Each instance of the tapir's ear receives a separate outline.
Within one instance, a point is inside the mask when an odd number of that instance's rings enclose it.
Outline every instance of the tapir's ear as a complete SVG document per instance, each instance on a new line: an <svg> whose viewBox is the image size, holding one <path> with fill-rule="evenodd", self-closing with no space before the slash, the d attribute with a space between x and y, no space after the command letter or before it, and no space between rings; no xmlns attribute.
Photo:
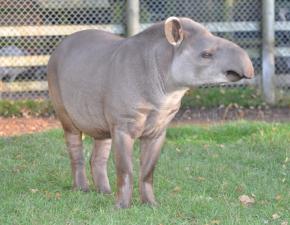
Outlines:
<svg viewBox="0 0 290 225"><path fill-rule="evenodd" d="M176 17L169 17L165 22L164 28L167 41L172 45L177 46L183 41L183 32L181 24L181 21Z"/></svg>

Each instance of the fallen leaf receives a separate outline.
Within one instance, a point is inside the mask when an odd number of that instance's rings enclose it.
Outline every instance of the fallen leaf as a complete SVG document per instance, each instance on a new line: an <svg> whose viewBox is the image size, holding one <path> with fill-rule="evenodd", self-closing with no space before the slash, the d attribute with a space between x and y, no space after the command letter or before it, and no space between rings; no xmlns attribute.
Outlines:
<svg viewBox="0 0 290 225"><path fill-rule="evenodd" d="M176 215L176 217L182 217L183 216L181 212L177 212Z"/></svg>
<svg viewBox="0 0 290 225"><path fill-rule="evenodd" d="M219 154L212 154L213 159L214 158L218 158L219 156Z"/></svg>
<svg viewBox="0 0 290 225"><path fill-rule="evenodd" d="M241 195L239 198L241 204L245 206L249 206L254 203L255 203L255 199L246 195Z"/></svg>
<svg viewBox="0 0 290 225"><path fill-rule="evenodd" d="M225 89L220 89L220 93L223 94L227 93L226 92Z"/></svg>
<svg viewBox="0 0 290 225"><path fill-rule="evenodd" d="M279 194L278 193L275 197L276 202L277 201L280 201L282 198L283 197Z"/></svg>
<svg viewBox="0 0 290 225"><path fill-rule="evenodd" d="M34 193L38 192L40 190L36 189L30 189L31 192Z"/></svg>
<svg viewBox="0 0 290 225"><path fill-rule="evenodd" d="M282 225L288 225L288 223L289 222L285 221L280 224Z"/></svg>
<svg viewBox="0 0 290 225"><path fill-rule="evenodd" d="M218 220L213 220L212 219L211 224L216 225L220 224L220 221Z"/></svg>
<svg viewBox="0 0 290 225"><path fill-rule="evenodd" d="M269 220L263 220L263 224L269 224Z"/></svg>
<svg viewBox="0 0 290 225"><path fill-rule="evenodd" d="M182 189L178 186L176 186L173 190L174 193L180 192L181 190Z"/></svg>
<svg viewBox="0 0 290 225"><path fill-rule="evenodd" d="M241 193L245 190L244 189L243 186L239 185L238 185L235 190L236 192Z"/></svg>
<svg viewBox="0 0 290 225"><path fill-rule="evenodd" d="M276 213L272 215L272 219L276 220L276 219L280 218L280 215Z"/></svg>
<svg viewBox="0 0 290 225"><path fill-rule="evenodd" d="M258 202L262 205L268 205L270 203L266 200L261 200Z"/></svg>
<svg viewBox="0 0 290 225"><path fill-rule="evenodd" d="M47 191L44 191L44 193L47 199L50 200L51 198L51 193Z"/></svg>
<svg viewBox="0 0 290 225"><path fill-rule="evenodd" d="M60 192L56 192L55 197L58 201L59 200L61 199L61 193Z"/></svg>
<svg viewBox="0 0 290 225"><path fill-rule="evenodd" d="M196 180L199 181L204 181L206 179L204 178L205 177L200 176L196 177Z"/></svg>
<svg viewBox="0 0 290 225"><path fill-rule="evenodd" d="M20 110L23 117L25 118L29 118L30 117L30 113L29 110L28 110L24 108L23 108Z"/></svg>
<svg viewBox="0 0 290 225"><path fill-rule="evenodd" d="M233 104L234 108L238 109L239 107L240 106L236 103Z"/></svg>

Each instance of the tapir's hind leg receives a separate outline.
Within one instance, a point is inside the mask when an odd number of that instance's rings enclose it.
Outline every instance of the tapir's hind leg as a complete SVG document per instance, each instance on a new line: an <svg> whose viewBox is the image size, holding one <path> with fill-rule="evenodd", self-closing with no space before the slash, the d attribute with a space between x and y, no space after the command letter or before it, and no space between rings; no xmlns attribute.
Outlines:
<svg viewBox="0 0 290 225"><path fill-rule="evenodd" d="M61 123L64 130L65 137L66 143L70 157L73 177L73 189L80 189L83 191L89 191L88 184L85 172L85 162L83 154L83 149L82 145L81 132L77 128L72 121L65 108L61 95L59 84L59 79L57 73L57 59L55 53L51 57L48 64L47 71L47 78L49 87L49 91L52 102L56 113Z"/></svg>
<svg viewBox="0 0 290 225"><path fill-rule="evenodd" d="M111 148L111 143L112 143L111 139L99 140L94 139L94 146L93 151L91 157L90 166L91 164L91 171L93 179L96 189L102 193L106 193L107 194L111 193L111 188L109 182L109 180L107 174L107 160L108 160Z"/></svg>
<svg viewBox="0 0 290 225"><path fill-rule="evenodd" d="M76 190L88 191L89 190L88 183L85 170L85 161L83 153L83 148L82 143L81 132L77 133L76 132L72 133L72 132L65 131L65 138L68 150L70 157L72 170L73 180L73 189Z"/></svg>

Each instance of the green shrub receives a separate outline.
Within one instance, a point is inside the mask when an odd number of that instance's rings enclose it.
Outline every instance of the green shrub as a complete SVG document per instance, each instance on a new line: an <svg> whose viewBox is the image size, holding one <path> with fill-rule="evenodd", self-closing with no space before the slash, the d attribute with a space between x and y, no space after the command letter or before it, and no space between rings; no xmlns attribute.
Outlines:
<svg viewBox="0 0 290 225"><path fill-rule="evenodd" d="M233 88L217 87L213 87L211 88L199 88L188 91L182 100L181 108L214 108L222 106L226 107L231 104L237 105L237 106L245 108L262 108L268 106L263 100L262 95L260 89L252 87L237 87ZM2 100L0 103L0 117L15 117L28 116L45 117L49 116L54 115L54 111L51 102L48 100L20 100L14 101ZM290 107L290 95L285 92L277 92L277 102L276 107Z"/></svg>
<svg viewBox="0 0 290 225"><path fill-rule="evenodd" d="M212 88L200 88L191 90L186 94L182 100L182 107L187 108L199 108L203 107L208 108L218 107L222 105L226 106L230 104L236 104L245 108L254 107L265 105L264 100L263 102L262 96L259 90L252 87L238 87L232 88L214 87Z"/></svg>
<svg viewBox="0 0 290 225"><path fill-rule="evenodd" d="M0 117L20 117L24 116L42 117L46 117L50 116L54 114L54 111L51 102L47 100L19 100L15 101L4 100L0 101Z"/></svg>

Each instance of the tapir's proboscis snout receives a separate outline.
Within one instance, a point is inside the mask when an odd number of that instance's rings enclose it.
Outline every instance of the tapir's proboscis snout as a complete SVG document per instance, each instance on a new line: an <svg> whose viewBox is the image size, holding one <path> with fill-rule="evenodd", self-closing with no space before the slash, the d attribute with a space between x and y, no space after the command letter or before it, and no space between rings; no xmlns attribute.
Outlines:
<svg viewBox="0 0 290 225"><path fill-rule="evenodd" d="M92 136L94 143L90 163L91 172L96 191L103 193L112 193L107 174L107 161L113 146L114 152L117 180L116 208L125 208L130 206L133 188L133 172L132 155L134 140L140 139L140 159L139 189L141 202L156 205L153 189L153 174L166 134L166 128L177 112L180 106L181 99L188 89L202 85L213 84L222 84L237 81L243 78L251 79L254 75L254 70L248 54L241 48L232 42L215 36L200 24L188 18L169 17L166 21L155 24L149 28L134 36L125 38L101 30L87 30L78 32L69 36L59 44L51 56L48 65L48 80L50 95L54 108L63 128L67 147L71 162L74 189L85 191L89 190L82 144L82 133Z"/></svg>
<svg viewBox="0 0 290 225"><path fill-rule="evenodd" d="M227 54L232 62L231 64L228 64L228 68L226 69L225 73L228 79L233 82L238 81L244 78L246 79L250 79L254 77L254 69L251 61L248 55L243 49L236 45L232 43L228 43L234 47L229 48L225 47L225 51L228 51L228 54Z"/></svg>

